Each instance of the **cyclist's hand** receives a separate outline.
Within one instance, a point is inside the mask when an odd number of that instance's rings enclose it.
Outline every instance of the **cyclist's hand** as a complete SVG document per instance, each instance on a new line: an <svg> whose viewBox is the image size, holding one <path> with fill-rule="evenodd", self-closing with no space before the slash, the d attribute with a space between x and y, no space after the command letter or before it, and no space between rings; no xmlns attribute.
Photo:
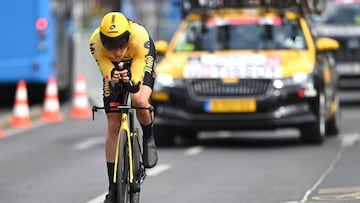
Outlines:
<svg viewBox="0 0 360 203"><path fill-rule="evenodd" d="M119 83L121 79L121 75L120 71L121 72L119 68L114 68L111 73L111 81L115 83Z"/></svg>
<svg viewBox="0 0 360 203"><path fill-rule="evenodd" d="M121 82L125 83L129 82L130 79L128 75L128 70L124 68L123 67L124 63L122 62L120 62L117 67L114 68L111 73L111 78L112 82L117 83Z"/></svg>
<svg viewBox="0 0 360 203"><path fill-rule="evenodd" d="M125 83L129 82L130 80L128 73L128 70L125 68L123 68L124 63L122 62L121 61L118 65L120 71L119 72L120 76L120 80Z"/></svg>

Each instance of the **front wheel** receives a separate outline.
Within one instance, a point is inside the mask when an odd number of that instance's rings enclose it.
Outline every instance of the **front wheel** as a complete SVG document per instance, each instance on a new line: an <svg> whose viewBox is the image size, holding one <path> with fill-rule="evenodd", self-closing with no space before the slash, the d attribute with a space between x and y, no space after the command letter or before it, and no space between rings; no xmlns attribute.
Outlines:
<svg viewBox="0 0 360 203"><path fill-rule="evenodd" d="M119 137L118 153L118 157L117 176L116 180L117 184L117 202L120 203L126 203L130 202L130 190L129 173L130 169L129 162L129 152L127 142L127 135L125 131L121 131L119 134L120 138Z"/></svg>

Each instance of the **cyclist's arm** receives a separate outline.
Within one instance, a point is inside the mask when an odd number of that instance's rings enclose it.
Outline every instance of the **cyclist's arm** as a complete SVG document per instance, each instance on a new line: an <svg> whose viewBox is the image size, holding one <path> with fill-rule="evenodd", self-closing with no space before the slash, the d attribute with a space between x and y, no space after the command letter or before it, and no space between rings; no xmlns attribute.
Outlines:
<svg viewBox="0 0 360 203"><path fill-rule="evenodd" d="M111 79L111 71L113 70L114 66L114 65L110 59L104 55L103 51L104 52L106 51L102 46L101 41L99 35L99 29L96 29L90 38L89 40L90 50L92 55L98 66L102 76L104 80L110 81Z"/></svg>
<svg viewBox="0 0 360 203"><path fill-rule="evenodd" d="M137 81L142 81L144 85L146 85L152 88L153 84L153 79L147 79L149 78L153 78L154 72L154 65L156 57L154 44L147 33L146 30L142 30L137 33L136 46L134 53L131 65L132 78L130 79L135 83L139 82Z"/></svg>

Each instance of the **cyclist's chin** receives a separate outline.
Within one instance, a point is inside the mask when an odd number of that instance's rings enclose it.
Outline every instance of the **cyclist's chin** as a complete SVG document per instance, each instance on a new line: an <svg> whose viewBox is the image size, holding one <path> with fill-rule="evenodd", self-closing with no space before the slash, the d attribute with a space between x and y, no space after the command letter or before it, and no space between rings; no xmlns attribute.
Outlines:
<svg viewBox="0 0 360 203"><path fill-rule="evenodd" d="M116 62L117 61L121 61L123 57L123 55L119 56L120 55L113 55L113 56Z"/></svg>

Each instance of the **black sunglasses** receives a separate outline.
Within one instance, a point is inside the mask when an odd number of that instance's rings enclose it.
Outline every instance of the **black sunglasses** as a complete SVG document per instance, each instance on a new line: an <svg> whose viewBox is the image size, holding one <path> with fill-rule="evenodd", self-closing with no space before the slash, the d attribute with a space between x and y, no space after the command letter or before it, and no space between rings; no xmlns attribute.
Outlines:
<svg viewBox="0 0 360 203"><path fill-rule="evenodd" d="M128 38L126 39L127 38L123 39L125 38L117 40L112 41L108 41L104 43L104 47L108 50L112 51L113 50L119 49L123 49L127 47L128 45Z"/></svg>

